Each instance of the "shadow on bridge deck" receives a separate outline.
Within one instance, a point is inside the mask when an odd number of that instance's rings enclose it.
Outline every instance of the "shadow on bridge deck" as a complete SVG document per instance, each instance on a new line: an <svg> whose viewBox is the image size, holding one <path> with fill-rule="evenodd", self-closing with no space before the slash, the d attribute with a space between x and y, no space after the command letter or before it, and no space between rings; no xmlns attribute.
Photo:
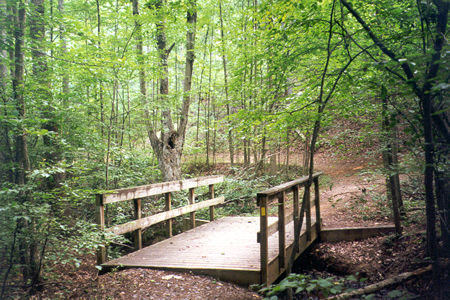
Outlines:
<svg viewBox="0 0 450 300"><path fill-rule="evenodd" d="M245 285L261 283L261 269L260 246L257 240L257 234L260 229L260 217L225 217L185 232L117 259L108 262L102 265L107 270L115 267L124 268L152 268L181 271L213 276L219 279ZM268 268L270 276L269 283L274 281L285 271L279 267L278 256L279 244L278 231L270 236L268 240L269 256L269 264ZM317 239L317 231L314 218L312 221L311 240L307 241L304 229L299 237L299 249L297 256L304 252L309 245ZM286 252L288 258L291 254L294 241L294 226L292 222L286 225ZM277 217L269 217L269 225L277 221Z"/></svg>

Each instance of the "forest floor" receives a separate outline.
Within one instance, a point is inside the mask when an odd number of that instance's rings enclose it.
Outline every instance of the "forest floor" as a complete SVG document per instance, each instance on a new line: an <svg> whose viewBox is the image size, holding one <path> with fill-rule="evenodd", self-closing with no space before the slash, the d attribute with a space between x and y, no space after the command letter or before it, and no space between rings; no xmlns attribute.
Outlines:
<svg viewBox="0 0 450 300"><path fill-rule="evenodd" d="M79 268L64 266L58 268L57 280L45 282L42 290L34 298L71 298L162 299L258 299L262 297L247 288L216 280L210 277L183 273L144 269L130 269L99 275L95 265L94 257L86 257ZM352 274L357 273L367 278L369 282L375 282L426 265L424 258L424 229L419 221L404 224L404 236L400 239L395 239L391 236L382 236L354 242L323 243L314 247L306 257L307 263L297 267L297 272L307 272L315 276L330 276L334 274ZM387 209L376 196L383 192L384 181L380 175L374 175L369 171L375 168L370 162L360 156L340 159L328 154L317 155L316 166L326 174L323 181L321 191L321 213L324 227L345 227L390 224L389 215L381 212ZM402 286L419 295L427 291L429 281L426 279L411 281ZM383 298L383 293L378 297Z"/></svg>

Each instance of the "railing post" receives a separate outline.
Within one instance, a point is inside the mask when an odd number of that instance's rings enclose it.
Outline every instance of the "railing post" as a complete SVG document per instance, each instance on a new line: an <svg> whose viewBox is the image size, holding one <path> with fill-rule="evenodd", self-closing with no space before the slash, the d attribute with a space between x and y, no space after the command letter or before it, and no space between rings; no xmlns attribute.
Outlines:
<svg viewBox="0 0 450 300"><path fill-rule="evenodd" d="M214 186L212 183L210 186L209 184L209 197L210 199L214 199L215 195ZM209 208L210 212L210 220L211 222L214 221L214 206L210 206Z"/></svg>
<svg viewBox="0 0 450 300"><path fill-rule="evenodd" d="M315 196L314 200L315 202L316 220L317 234L320 239L321 224L320 207L320 202L319 183L319 177L315 177L317 178L314 178L314 184Z"/></svg>
<svg viewBox="0 0 450 300"><path fill-rule="evenodd" d="M286 237L285 230L286 232L285 221L285 205L286 193L285 191L278 193L278 229L279 251L279 270L285 269L286 267Z"/></svg>
<svg viewBox="0 0 450 300"><path fill-rule="evenodd" d="M261 284L269 285L268 284L268 234L267 229L268 225L267 206L267 196L258 194L257 197L258 206L260 207L260 234L259 238L260 246L260 254L261 276Z"/></svg>
<svg viewBox="0 0 450 300"><path fill-rule="evenodd" d="M189 204L194 204L195 202L195 190L194 188L190 188L189 191ZM191 229L195 228L195 212L191 212L190 215L190 225Z"/></svg>
<svg viewBox="0 0 450 300"><path fill-rule="evenodd" d="M134 231L134 246L136 250L138 250L142 249L142 229L140 228ZM140 219L142 216L141 203L141 199L134 199L133 204L134 202L134 216L136 220Z"/></svg>
<svg viewBox="0 0 450 300"><path fill-rule="evenodd" d="M104 231L105 227L105 220L104 205L103 196L102 194L98 194L96 195L97 217L97 224L99 225L99 229L103 232ZM106 262L106 245L99 246L97 250L97 265L100 265ZM102 233L101 238L102 236L102 242L104 242L104 234Z"/></svg>
<svg viewBox="0 0 450 300"><path fill-rule="evenodd" d="M299 217L300 219L299 212L299 187L297 184L293 189L293 200L294 226L294 235L295 233L294 241L294 245L295 245L294 249L296 249L296 252L299 252L299 242L300 230Z"/></svg>
<svg viewBox="0 0 450 300"><path fill-rule="evenodd" d="M306 235L307 241L311 241L311 205L310 198L311 190L311 186L308 181L308 183L305 186L306 199L305 203L306 221Z"/></svg>
<svg viewBox="0 0 450 300"><path fill-rule="evenodd" d="M172 195L169 191L168 193L165 193L165 211L170 211L171 209L171 201ZM167 233L168 237L172 237L173 233L172 227L173 225L172 219L170 219L166 221Z"/></svg>

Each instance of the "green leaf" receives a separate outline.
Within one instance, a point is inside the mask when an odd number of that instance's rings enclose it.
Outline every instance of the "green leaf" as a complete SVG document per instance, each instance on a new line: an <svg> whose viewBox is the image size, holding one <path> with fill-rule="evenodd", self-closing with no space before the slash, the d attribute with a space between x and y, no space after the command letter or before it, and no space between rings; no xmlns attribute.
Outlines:
<svg viewBox="0 0 450 300"><path fill-rule="evenodd" d="M387 295L388 297L392 299L393 298L397 298L403 295L403 291L399 290L394 290L390 292Z"/></svg>
<svg viewBox="0 0 450 300"><path fill-rule="evenodd" d="M353 282L357 281L357 279L354 275L350 275L346 277L347 282L348 281L352 281Z"/></svg>
<svg viewBox="0 0 450 300"><path fill-rule="evenodd" d="M333 284L329 281L326 279L319 279L317 282L318 285L323 288L328 288L333 286Z"/></svg>

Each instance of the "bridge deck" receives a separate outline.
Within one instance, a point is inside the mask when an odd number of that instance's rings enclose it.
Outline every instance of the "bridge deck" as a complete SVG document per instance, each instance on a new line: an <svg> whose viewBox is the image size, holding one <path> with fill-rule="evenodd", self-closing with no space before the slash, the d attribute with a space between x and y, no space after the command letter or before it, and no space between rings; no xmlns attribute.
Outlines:
<svg viewBox="0 0 450 300"><path fill-rule="evenodd" d="M225 217L185 232L117 259L108 262L102 265L107 268L115 267L132 268L138 267L174 270L210 275L220 279L246 285L260 282L260 246L257 240L257 233L260 229L259 217ZM271 283L283 272L278 266L278 232L269 237L269 268L272 274ZM312 241L306 241L306 235L303 229L301 234L299 255L316 239L317 233L314 218L312 224ZM286 235L287 255L291 254L294 238L293 222L286 225ZM277 221L277 217L269 217L269 225Z"/></svg>

